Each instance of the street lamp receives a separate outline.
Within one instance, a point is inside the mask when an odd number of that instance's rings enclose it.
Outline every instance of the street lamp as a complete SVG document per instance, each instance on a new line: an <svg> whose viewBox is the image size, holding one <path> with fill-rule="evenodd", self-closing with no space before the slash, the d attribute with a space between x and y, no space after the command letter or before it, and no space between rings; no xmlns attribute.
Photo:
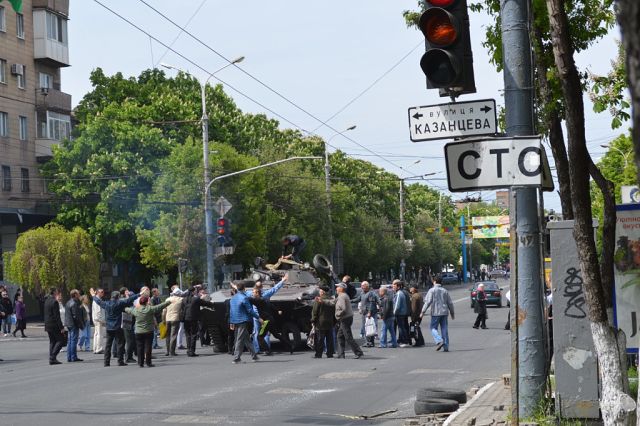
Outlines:
<svg viewBox="0 0 640 426"><path fill-rule="evenodd" d="M206 280L208 288L213 288L214 265L213 260L214 253L213 246L213 218L207 184L210 182L209 165L208 128L208 118L206 106L206 86L210 78L214 76L215 74L232 65L242 62L246 57L240 56L222 67L209 74L204 83L191 73L173 65L162 63L160 65L168 69L173 69L191 76L199 83L201 91L202 117L201 118L203 145L203 164L204 168L203 179L205 187L204 194L205 225L207 238L206 242L207 262L207 273Z"/></svg>
<svg viewBox="0 0 640 426"><path fill-rule="evenodd" d="M328 217L328 234L330 246L330 258L333 265L334 262L334 246L332 230L332 224L331 205L332 203L330 189L330 168L328 146L329 142L338 135L341 135L348 131L354 130L357 126L353 125L339 132L337 132L328 139L324 144L324 156L325 162L324 166L325 176L325 186Z"/></svg>
<svg viewBox="0 0 640 426"><path fill-rule="evenodd" d="M402 178L400 178L400 188L399 195L400 199L399 224L399 231L401 244L404 246L404 205L404 180L424 180L425 177L434 175L437 173L435 172L430 173ZM400 279L404 280L405 270L405 260L403 256L400 263Z"/></svg>
<svg viewBox="0 0 640 426"><path fill-rule="evenodd" d="M624 161L625 169L627 168L628 164L628 157L630 153L631 155L631 151L625 153L625 152L618 148L612 145L608 144L602 144L601 147L607 149L612 149L616 151L622 155Z"/></svg>

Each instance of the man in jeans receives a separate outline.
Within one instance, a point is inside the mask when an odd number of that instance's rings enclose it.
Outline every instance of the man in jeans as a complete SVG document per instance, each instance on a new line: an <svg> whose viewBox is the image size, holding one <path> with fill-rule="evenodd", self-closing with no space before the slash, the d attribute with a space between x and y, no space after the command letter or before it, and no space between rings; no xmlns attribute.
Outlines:
<svg viewBox="0 0 640 426"><path fill-rule="evenodd" d="M84 328L85 324L84 312L79 301L80 295L78 289L73 289L70 293L70 298L65 307L65 317L64 324L68 330L67 362L73 362L84 361L77 357L77 348L79 336L79 331Z"/></svg>
<svg viewBox="0 0 640 426"><path fill-rule="evenodd" d="M393 299L394 303L393 312L395 316L398 330L398 339L399 347L409 347L411 342L409 334L409 327L408 320L410 313L410 302L408 294L404 289L404 283L400 280L393 280L392 286L394 293Z"/></svg>
<svg viewBox="0 0 640 426"><path fill-rule="evenodd" d="M388 347L387 337L387 333L390 333L391 340L388 344L393 348L397 348L397 343L395 329L395 317L393 313L393 297L390 295L385 287L380 287L379 291L380 309L380 316L382 320L382 327L379 347L384 348Z"/></svg>
<svg viewBox="0 0 640 426"><path fill-rule="evenodd" d="M229 307L230 311L230 325L235 331L234 358L233 363L238 365L241 361L241 355L245 347L249 350L254 361L259 360L250 338L252 323L252 318L257 318L260 324L264 321L259 318L258 313L254 310L245 293L245 281L241 281L236 284L237 293L231 299Z"/></svg>
<svg viewBox="0 0 640 426"><path fill-rule="evenodd" d="M432 288L427 293L424 305L421 312L420 319L429 311L432 317L431 322L431 332L435 342L437 352L444 347L444 352L449 352L448 317L450 313L452 320L455 319L454 312L454 306L452 300L448 291L442 287L442 277L438 275ZM438 327L440 327L440 333L438 333Z"/></svg>

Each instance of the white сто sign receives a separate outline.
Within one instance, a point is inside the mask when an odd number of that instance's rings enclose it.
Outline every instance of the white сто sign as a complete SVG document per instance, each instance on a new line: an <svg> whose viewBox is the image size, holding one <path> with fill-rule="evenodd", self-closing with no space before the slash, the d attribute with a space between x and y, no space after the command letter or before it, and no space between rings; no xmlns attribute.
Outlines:
<svg viewBox="0 0 640 426"><path fill-rule="evenodd" d="M636 204L616 205L616 247L614 255L614 273L615 291L614 324L625 332L627 339L627 351L632 352L638 352L639 343L640 299L640 205Z"/></svg>
<svg viewBox="0 0 640 426"><path fill-rule="evenodd" d="M540 135L526 137L492 138L475 139L445 144L445 157L446 161L448 185L451 192L462 191L506 188L516 186L541 186L546 190L553 190L553 183L545 151L541 143Z"/></svg>
<svg viewBox="0 0 640 426"><path fill-rule="evenodd" d="M621 199L623 204L640 203L640 188L636 185L626 185L621 187Z"/></svg>
<svg viewBox="0 0 640 426"><path fill-rule="evenodd" d="M413 142L471 136L492 135L497 132L497 120L495 99L449 103L408 108L410 134L410 138Z"/></svg>

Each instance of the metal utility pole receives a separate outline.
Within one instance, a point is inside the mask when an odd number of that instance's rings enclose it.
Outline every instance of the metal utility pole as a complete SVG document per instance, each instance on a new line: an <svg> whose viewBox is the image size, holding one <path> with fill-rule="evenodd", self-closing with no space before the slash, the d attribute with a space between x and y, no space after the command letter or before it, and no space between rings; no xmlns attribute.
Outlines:
<svg viewBox="0 0 640 426"><path fill-rule="evenodd" d="M332 206L330 174L330 167L328 145L331 140L337 136L349 131L353 130L358 126L352 125L342 131L336 133L329 138L324 144L324 155L325 187L327 208L328 224L327 234L330 245L330 259L333 265L335 264L334 253L334 243L332 227L332 216L331 212Z"/></svg>
<svg viewBox="0 0 640 426"><path fill-rule="evenodd" d="M462 266L463 282L466 283L467 281L467 262L466 249L465 226L465 217L463 214L460 218L461 233L462 253L462 259L463 263Z"/></svg>
<svg viewBox="0 0 640 426"><path fill-rule="evenodd" d="M516 201L517 265L517 299L511 301L516 303L516 310L527 313L516 321L518 337L517 356L520 361L518 368L518 398L513 404L517 404L519 418L531 416L543 397L545 384L545 367L546 355L543 329L544 325L541 285L540 232L538 217L537 188L514 188ZM533 114L533 89L531 47L529 31L531 0L501 0L502 42L503 46L506 123L506 132L508 136L534 135Z"/></svg>
<svg viewBox="0 0 640 426"><path fill-rule="evenodd" d="M404 253L404 240L405 242L404 233L404 179L400 179L400 186L399 197L400 201L399 222L399 234L400 240L402 247ZM404 281L405 271L405 261L404 254L400 261L400 279Z"/></svg>
<svg viewBox="0 0 640 426"><path fill-rule="evenodd" d="M213 213L211 207L208 183L210 182L209 159L208 128L208 118L206 106L206 87L210 78L220 71L232 65L242 62L245 58L242 56L231 61L227 64L210 74L204 83L190 73L172 65L161 63L160 65L166 68L177 70L193 77L199 83L201 91L201 96L202 114L201 118L203 149L203 162L204 200L205 222L207 275L206 278L207 288L213 289L214 273L214 244L213 221Z"/></svg>
<svg viewBox="0 0 640 426"><path fill-rule="evenodd" d="M442 225L442 192L439 192L438 213L438 237L441 241L442 237L442 231L441 233ZM438 250L440 251L439 273L442 273L443 267L442 250Z"/></svg>

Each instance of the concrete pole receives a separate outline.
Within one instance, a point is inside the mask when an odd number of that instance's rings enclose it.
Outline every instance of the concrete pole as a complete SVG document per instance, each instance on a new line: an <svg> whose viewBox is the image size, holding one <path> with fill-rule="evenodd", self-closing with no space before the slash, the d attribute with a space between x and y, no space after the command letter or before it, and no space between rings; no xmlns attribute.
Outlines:
<svg viewBox="0 0 640 426"><path fill-rule="evenodd" d="M331 215L332 205L331 193L330 170L329 155L327 141L324 144L324 157L325 161L324 165L325 179L325 190L326 194L327 214L328 223L327 232L327 237L329 241L330 247L330 251L329 256L332 264L336 263L335 262L334 255L334 244L332 228L332 213Z"/></svg>
<svg viewBox="0 0 640 426"><path fill-rule="evenodd" d="M439 192L438 213L438 234L437 234L439 239L442 240L442 234L441 230L442 226L442 192ZM442 273L443 267L442 250L440 250L440 254L439 271L438 273Z"/></svg>
<svg viewBox="0 0 640 426"><path fill-rule="evenodd" d="M518 290L517 295L517 309L520 313L516 322L518 329L518 358L521 362L518 369L518 410L520 418L531 416L541 400L544 392L545 382L545 347L543 327L541 287L541 263L539 246L540 234L537 200L537 188L514 188L516 193L517 271ZM508 136L532 135L534 131L533 122L533 86L531 56L531 45L529 35L531 0L501 0L502 43L503 47L506 121L506 132Z"/></svg>
<svg viewBox="0 0 640 426"><path fill-rule="evenodd" d="M203 85L201 82L202 122L203 152L203 162L204 170L203 174L204 184L204 200L205 218L207 269L207 274L206 279L207 287L210 291L213 289L214 273L214 255L213 214L211 209L209 184L210 180L209 163L208 125L208 118L206 106L206 81Z"/></svg>
<svg viewBox="0 0 640 426"><path fill-rule="evenodd" d="M399 236L401 245L403 251L405 247L404 242L404 180L400 178L399 205L400 203L399 220ZM405 261L404 254L400 261L400 279L403 280L405 279Z"/></svg>

